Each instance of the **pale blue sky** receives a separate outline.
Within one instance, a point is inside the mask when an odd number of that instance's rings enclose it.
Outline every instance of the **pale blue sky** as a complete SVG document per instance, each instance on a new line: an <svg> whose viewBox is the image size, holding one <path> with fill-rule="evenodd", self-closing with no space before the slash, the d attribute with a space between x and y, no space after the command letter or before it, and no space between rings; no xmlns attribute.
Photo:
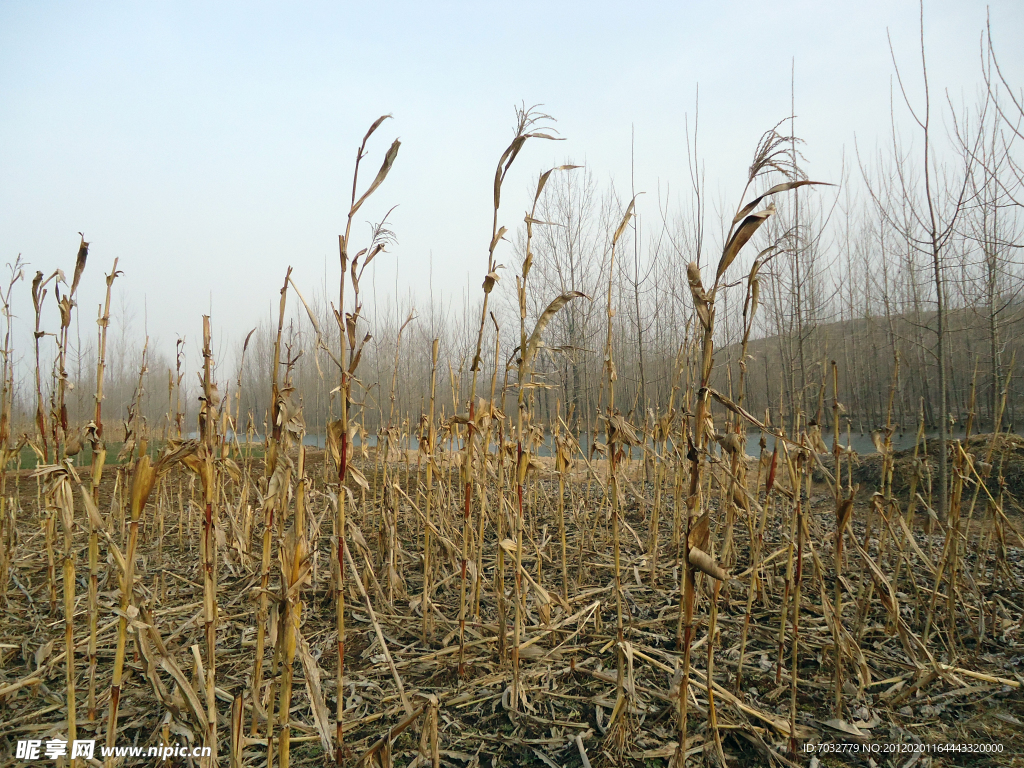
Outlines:
<svg viewBox="0 0 1024 768"><path fill-rule="evenodd" d="M230 338L242 335L276 296L287 264L310 293L323 281L325 256L333 283L355 149L368 124L383 112L395 115L379 132L367 164L371 177L392 138L403 139L395 170L358 220L374 219L393 204L398 245L378 262L377 286L413 287L425 300L428 254L433 251L435 284L454 292L481 282L490 230L490 189L495 161L510 138L514 103L542 103L567 141L529 145L511 175L500 222L512 228L522 220L527 182L541 169L569 158L587 163L598 179L628 189L631 127L636 131L636 183L653 215L658 185L687 183L683 121L700 83L702 148L711 191L734 195L760 133L790 112L790 63L795 57L797 126L813 178L838 180L844 144L850 160L855 132L863 149L887 138L891 65L886 38L887 26L911 81L919 82L916 2L819 2L561 3L98 3L0 2L0 264L23 254L31 269L72 268L80 229L93 244L81 305L90 317L100 297L103 270L118 256L126 276L117 284L140 306L146 296L149 328L170 355L175 334L196 338L212 291L215 326ZM927 2L925 16L931 82L940 103L943 89L972 95L980 82L979 39L986 19L984 2ZM1006 75L1024 85L1024 2L991 2L994 37ZM28 284L18 310L29 323Z"/></svg>

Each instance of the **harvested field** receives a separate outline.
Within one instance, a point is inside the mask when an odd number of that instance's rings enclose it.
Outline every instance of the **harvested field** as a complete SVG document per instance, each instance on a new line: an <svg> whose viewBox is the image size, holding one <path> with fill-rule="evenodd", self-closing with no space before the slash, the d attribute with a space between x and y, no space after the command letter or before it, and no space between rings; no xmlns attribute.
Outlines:
<svg viewBox="0 0 1024 768"><path fill-rule="evenodd" d="M442 365L439 336L428 344L429 390L416 414L396 412L395 391L410 314L395 336L390 390L357 377L372 337L360 287L368 264L394 240L384 217L357 251L351 226L364 202L383 184L399 152L395 139L369 185L358 175L369 141L388 116L373 122L358 149L344 234L339 237L340 280L337 302L311 307L288 267L282 280L274 341L263 349L270 401L261 429L241 408L245 357L253 331L241 346L234 389L217 376L211 316L204 316L195 428L182 408L183 342L167 378L167 412L158 431L144 417L146 343L116 462L104 437L104 375L115 259L98 316L94 409L76 424L68 416L72 311L90 248L82 235L70 284L61 270L32 281L35 328L34 412L16 409L11 293L21 277L17 264L7 288L0 393L0 761L55 759L63 766L121 766L154 756L176 765L263 768L299 766L723 766L984 766L1024 764L1024 554L1019 504L1022 443L1000 433L1011 373L992 412L993 437L933 443L924 457L892 450L895 374L875 457L860 459L851 448L837 362L822 362L788 412L745 408L747 354L762 283L782 239L760 252L733 283L726 276L745 245L777 211L770 198L813 185L796 167L795 139L771 129L761 137L714 269L695 260L684 267L691 313L666 379L669 397L643 411L639 387L629 408L617 365L616 268L637 198L616 214L608 240L601 382L591 414L537 400L550 386L539 360L586 351L545 344L554 317L591 296L567 287L537 303L531 273L538 202L551 174L573 171L568 164L541 173L525 223L510 349L489 301L499 278L499 199L507 172L527 141L555 138L549 116L524 106L494 175L492 228L477 331L460 368ZM738 365L715 377L716 314L727 289L742 297ZM295 366L306 351L315 357L319 383L307 399L329 403L323 431L309 436ZM60 312L50 389L44 397L39 350L42 310L51 281ZM12 469L25 447L37 458L33 470ZM451 408L437 396L438 373L450 381ZM370 437L365 420L374 407L380 428Z"/></svg>
<svg viewBox="0 0 1024 768"><path fill-rule="evenodd" d="M394 462L385 467L371 454L354 462L369 486L356 491L350 513L350 566L345 667L345 745L352 758L366 754L389 729L413 721L388 747L395 766L421 761L436 747L442 765L583 765L583 752L593 764L654 765L667 763L676 746L682 632L679 553L671 515L662 514L659 560L648 555L656 488L641 479L639 462L623 470L621 559L626 706L619 730L609 729L616 704L616 618L609 510L600 466L589 480L576 479L564 489L568 582L563 587L556 507L557 474L538 468L524 500L523 625L519 648L520 706L512 708L511 552L498 546L498 507L508 531L516 512L498 483L489 488L479 582L470 567L468 593L480 597L459 639L461 499L457 468L441 463L436 493L430 637L423 639L423 461ZM692 625L688 752L752 764L785 763L794 699L797 742L1000 743L1009 755L1024 748L1024 699L1019 688L1024 667L1024 550L1011 533L1004 553L980 547L965 548L959 568L978 586L958 596L955 630L939 613L926 653L921 646L932 580L925 564L938 562L945 537L915 532L913 546L881 533L867 505L858 504L848 535L853 552L846 564L842 623L853 655L843 660L842 725L835 720L831 541L835 527L834 500L816 486L808 500L798 653L793 657L790 623L780 647L781 611L791 614L790 508L771 502L762 521L757 510L736 517L731 574L718 593L713 656L708 655L712 584L702 575ZM204 640L199 491L193 475L174 469L157 486L139 529L137 602L120 699L119 744L200 743L204 722L188 709L187 698L203 699L200 665ZM241 496L243 481L228 479L222 491L233 502L218 511L217 709L222 737L243 745L242 764L263 765L268 754L264 711L280 693L281 663L270 655L281 626L281 573L276 563L267 584L271 602L263 687L254 710L252 693L261 571L257 481ZM0 674L4 740L55 737L66 729L60 597L52 594L40 516L31 512L38 481L24 473L8 482L8 495L20 501ZM336 707L337 635L331 586L331 496L337 489L322 452L307 452L306 510L311 544L292 687L289 756L294 765L321 765L330 753L329 732L314 710ZM108 562L100 569L95 720L79 710L78 737L103 739L117 635L115 574ZM116 543L125 541L126 472L106 476L99 492ZM895 632L883 601L863 594L886 584L862 565L871 557L891 576L902 556L907 566L891 583L904 629ZM933 765L1008 765L998 756L935 756ZM494 590L500 551L506 554L505 637ZM709 720L708 663L712 662L718 740ZM242 698L241 741L234 741L231 707L236 695ZM263 463L238 461L245 477L263 477ZM758 571L748 535L763 527ZM284 543L295 522L288 516L275 523ZM75 614L84 617L86 584L82 579ZM669 504L675 477L668 475L660 501ZM80 662L86 658L85 632L75 644ZM79 530L73 548L87 548L87 531ZM393 553L386 533L398 521ZM709 495L715 502L722 489L715 479ZM822 765L847 763L822 755Z"/></svg>

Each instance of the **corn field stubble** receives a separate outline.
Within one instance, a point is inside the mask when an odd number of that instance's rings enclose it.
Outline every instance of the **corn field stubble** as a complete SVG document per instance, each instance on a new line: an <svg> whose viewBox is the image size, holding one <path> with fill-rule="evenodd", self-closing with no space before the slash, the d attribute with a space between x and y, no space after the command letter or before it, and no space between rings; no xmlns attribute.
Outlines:
<svg viewBox="0 0 1024 768"><path fill-rule="evenodd" d="M616 409L612 287L609 282L603 442L584 441L561 420L544 426L534 420L532 360L547 322L568 302L590 300L576 291L553 297L531 331L522 313L519 360L502 371L482 365L486 302L464 411L444 417L432 399L421 418L392 413L373 450L360 427L353 387L363 349L359 277L389 239L385 225L377 225L367 248L350 256L350 226L339 242L342 276L337 313L340 350L329 349L313 312L308 316L340 382L341 418L329 427L326 451L303 448L302 400L289 379L294 359L280 341L289 289L306 305L288 270L281 293L269 433L257 452L229 438L238 417L218 393L206 319L199 439L170 441L156 452L138 420L123 464L106 463L101 410L85 429L72 429L59 408L47 417L40 393L37 424L54 449L34 471L9 467L21 445L4 450L0 735L6 760L18 739L93 738L105 745L188 743L213 746L214 762L234 766L345 765L804 765L806 743L1001 744L1002 753L927 754L918 759L933 765L1010 765L1023 758L1024 576L1020 508L1007 479L1021 464L1013 439L950 441L949 512L934 516L934 461L926 450L895 455L890 426L877 435L878 465L865 470L844 439L835 365L823 365L816 414L792 413L783 430L743 409L743 376L728 396L710 387L717 294L731 263L774 207L767 198L810 183L784 164L785 138L770 130L756 151L747 187L771 173L787 177L748 203L742 198L715 272L689 264L696 335L682 342L669 406L638 421ZM500 278L493 254L505 231L498 224L501 184L527 140L552 139L542 114L522 110L515 138L498 162L484 299ZM399 151L396 140L367 190L358 197L358 163L380 118L360 146L348 220L383 182ZM758 255L745 280L744 349L771 247ZM2 443L11 446L10 333L4 348ZM523 308L532 256L529 236L516 284ZM914 752L873 755L878 764L905 765ZM745 436L774 435L748 456ZM849 757L822 753L820 765L845 765ZM85 268L84 236L70 295ZM553 433L554 457L540 456L546 434ZM63 463L83 450L93 462ZM630 221L631 203L612 242Z"/></svg>
<svg viewBox="0 0 1024 768"><path fill-rule="evenodd" d="M645 544L655 492L638 460L624 474L622 560L633 713L625 754L613 755L604 736L615 701L615 605L611 590L610 523L602 487L580 457L563 480L570 598L562 599L555 502L560 480L549 459L530 473L533 514L521 563L532 587L526 597L527 634L519 653L528 706L510 713L510 662L499 658L493 586L498 548L494 526L485 524L480 614L466 622L465 674L458 676L459 533L463 500L451 456L441 457L439 468L452 482L435 505L438 530L434 586L435 636L425 644L420 631L422 518L410 501L422 492L416 454L390 464L391 488L382 487L383 467L373 454L356 460L370 487L358 495L350 545L356 572L375 610L372 620L359 589L349 584L350 619L346 649L346 739L354 761L407 716L372 623L378 622L407 695L418 711L431 695L438 700L440 756L445 764L537 764L583 765L578 737L591 763L666 765L674 753L679 664L679 574L670 513L659 534L665 546L654 570ZM964 625L953 670L911 665L877 595L859 616L858 590L879 587L856 563L847 563L844 624L856 639L870 678L862 684L855 659L846 660L843 722L875 741L1003 743L1007 754L1021 750L1024 706L1018 685L1024 561L1018 538L1001 564L980 565L981 578L997 580L986 589L988 637L979 645ZM727 760L768 765L786 755L767 755L789 737L789 659L779 675L779 615L786 591L788 521L770 509L757 547L762 553L762 579L748 612L751 556L749 527L742 520L734 535L736 578L723 587L716 620L716 712ZM3 738L11 750L15 739L56 737L66 730L60 609L51 611L43 534L29 515L20 515L2 648ZM201 690L192 649L203 640L199 517L200 493L179 468L166 475L149 506L139 545L139 589L149 617L134 632L154 631L196 692ZM324 454L307 451L307 501L316 547L311 554L313 578L303 593L302 664L296 663L291 714L291 762L322 766L326 756L312 707L334 705L334 628L329 536L316 536L316 520L328 525L333 471L324 475ZM835 581L824 540L835 528L835 508L827 491L815 483L810 498L811 556L807 557L797 683L799 740L848 739L833 712L832 632L827 611ZM252 688L259 549L251 498L218 534L220 548L217 700L221 722L229 724L233 697ZM202 735L160 662L129 650L120 702L118 743L172 743ZM99 689L108 695L116 635L116 587L106 578L99 584ZM690 751L712 748L702 653L693 654ZM396 495L400 572L392 585L387 575L385 495ZM395 765L409 764L421 754L422 723L417 721L389 746ZM100 488L100 509L113 510L114 534L124 493L109 476ZM242 735L242 764L264 765L268 740ZM37 482L23 473L9 481L8 493L31 504ZM862 542L871 507L858 502L849 534ZM915 549L938 556L943 536L917 531ZM79 723L79 737L103 739L104 717ZM694 646L707 647L707 610L697 610ZM305 681L314 668L319 672L321 702L313 706ZM1007 765L998 756L953 762L936 755L937 764ZM922 614L928 605L897 594L903 613ZM165 506L162 548L153 524L159 506ZM980 569L977 553L967 552L964 571ZM930 589L919 561L914 560L919 589ZM276 611L269 620L270 645L280 630ZM224 490L234 509L241 500L235 487ZM88 531L79 529L74 546L85 549ZM84 677L84 636L75 648ZM675 479L669 474L662 496L670 499ZM974 534L983 540L992 526L975 526ZM280 575L274 574L269 592L278 595ZM943 642L932 640L933 655L943 655ZM607 462L589 462L600 478ZM743 634L743 672L736 686ZM869 545L877 557L877 531ZM500 499L497 482L487 492ZM756 512L749 521L758 536Z"/></svg>

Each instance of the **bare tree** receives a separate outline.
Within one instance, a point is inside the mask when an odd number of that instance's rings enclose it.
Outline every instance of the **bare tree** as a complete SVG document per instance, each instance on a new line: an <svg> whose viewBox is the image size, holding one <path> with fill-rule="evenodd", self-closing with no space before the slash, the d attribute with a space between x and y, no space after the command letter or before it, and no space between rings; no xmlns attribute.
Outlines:
<svg viewBox="0 0 1024 768"><path fill-rule="evenodd" d="M892 115L892 136L893 174L872 181L864 168L864 180L879 212L914 252L927 258L931 274L935 310L934 355L938 369L939 405L938 421L939 435L939 478L938 515L945 520L948 506L948 476L947 455L950 430L946 283L945 272L946 251L964 209L968 192L967 171L953 173L939 162L934 144L931 97L924 39L923 1L920 5L920 48L923 103L915 107L906 89L890 38L890 50L901 97L922 139L918 176L911 159L911 150L905 146L896 127L895 114Z"/></svg>

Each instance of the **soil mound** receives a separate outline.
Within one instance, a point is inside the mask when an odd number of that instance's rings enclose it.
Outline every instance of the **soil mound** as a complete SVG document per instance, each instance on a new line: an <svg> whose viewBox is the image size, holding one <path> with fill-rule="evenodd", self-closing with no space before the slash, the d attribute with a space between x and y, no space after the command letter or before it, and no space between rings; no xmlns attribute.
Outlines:
<svg viewBox="0 0 1024 768"><path fill-rule="evenodd" d="M947 460L952 471L952 445L960 443L971 458L977 472L985 481L990 493L995 496L1001 492L1008 493L1017 499L1024 497L1024 439L1017 435L1000 433L995 435L990 433L971 436L968 440L950 441ZM938 476L939 444L938 440L928 440L926 450L919 448L916 456L913 448L895 452L892 485L893 493L902 497L908 496L913 478L918 477L917 486L920 492L926 491ZM854 470L855 482L859 482L862 488L875 489L881 487L882 455L876 453L860 457L859 464ZM974 473L970 473L971 480L975 480Z"/></svg>

